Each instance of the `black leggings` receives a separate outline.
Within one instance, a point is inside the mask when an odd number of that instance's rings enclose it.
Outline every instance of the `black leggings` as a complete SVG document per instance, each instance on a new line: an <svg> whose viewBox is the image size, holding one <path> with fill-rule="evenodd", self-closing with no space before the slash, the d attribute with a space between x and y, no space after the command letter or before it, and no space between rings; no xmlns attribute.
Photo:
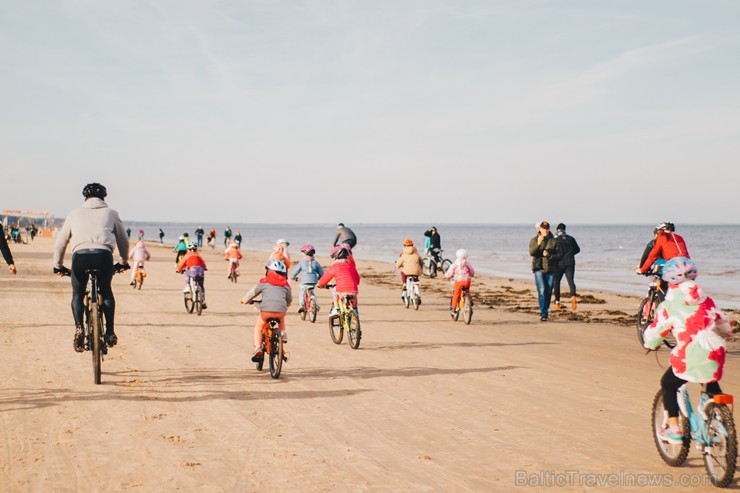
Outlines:
<svg viewBox="0 0 740 493"><path fill-rule="evenodd" d="M666 371L661 379L661 385L663 396L664 407L668 413L669 417L678 417L679 411L679 407L677 395L678 390L686 381L677 377L673 371L671 366ZM721 394L722 392L718 382L711 382L706 384L705 389L708 394Z"/></svg>
<svg viewBox="0 0 740 493"><path fill-rule="evenodd" d="M115 301L111 287L111 281L113 274L113 259L112 252L106 249L86 249L74 253L72 257L71 272L71 279L73 292L71 304L74 321L76 325L84 325L84 296L87 288L89 276L84 271L91 269L99 269L98 284L99 293L102 299L102 310L105 317L107 332L114 332Z"/></svg>

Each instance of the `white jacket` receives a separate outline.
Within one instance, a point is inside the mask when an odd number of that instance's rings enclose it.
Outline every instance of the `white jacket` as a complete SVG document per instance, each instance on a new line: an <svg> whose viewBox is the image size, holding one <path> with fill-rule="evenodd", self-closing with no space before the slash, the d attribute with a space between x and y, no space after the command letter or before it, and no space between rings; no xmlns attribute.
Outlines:
<svg viewBox="0 0 740 493"><path fill-rule="evenodd" d="M69 214L57 236L52 264L59 269L62 265L67 245L71 244L73 253L82 249L99 249L104 248L113 252L117 246L121 263L126 263L129 252L129 242L121 219L116 211L109 208L104 200L93 197L86 200L82 206Z"/></svg>

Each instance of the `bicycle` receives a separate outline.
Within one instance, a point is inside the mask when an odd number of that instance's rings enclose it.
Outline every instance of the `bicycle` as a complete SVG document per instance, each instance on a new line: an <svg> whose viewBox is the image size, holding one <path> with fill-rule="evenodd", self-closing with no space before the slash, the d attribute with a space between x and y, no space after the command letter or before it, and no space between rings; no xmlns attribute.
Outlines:
<svg viewBox="0 0 740 493"><path fill-rule="evenodd" d="M407 275L406 279L404 295L403 293L402 297L406 308L413 306L415 310L418 310L421 304L420 285L418 276Z"/></svg>
<svg viewBox="0 0 740 493"><path fill-rule="evenodd" d="M300 313L301 320L305 320L307 317L311 323L315 323L319 309L318 302L314 293L315 284L306 285L303 297L303 309Z"/></svg>
<svg viewBox="0 0 740 493"><path fill-rule="evenodd" d="M648 271L643 274L650 277L649 288L647 294L641 302L637 314L637 320L636 324L638 340L641 346L644 346L644 332L651 324L655 318L657 307L665 300L665 293L663 290L661 278L661 265L656 268ZM664 340L664 344L669 348L673 348L676 343L674 336L671 334Z"/></svg>
<svg viewBox="0 0 740 493"><path fill-rule="evenodd" d="M101 308L102 302L102 298L99 292L98 277L102 272L98 269L89 269L84 272L88 277L88 286L84 298L84 350L91 351L95 384L101 384L102 378L102 363L109 347L105 342L104 315ZM119 273L131 268L126 264L122 265L116 262L113 267L114 273ZM62 270L61 275L66 276L70 276L71 272L66 268Z"/></svg>
<svg viewBox="0 0 740 493"><path fill-rule="evenodd" d="M143 263L139 262L136 267L136 273L135 271L134 281L132 285L133 289L137 289L140 290L143 284L146 274Z"/></svg>
<svg viewBox="0 0 740 493"><path fill-rule="evenodd" d="M725 487L733 480L737 461L737 438L732 408L733 396L728 394L707 394L703 384L697 411L692 408L687 385L685 384L678 389L679 415L679 423L683 436L683 442L679 444L667 443L659 434L668 427L668 415L664 408L662 390L658 391L653 401L652 414L652 426L655 445L663 461L674 467L682 465L688 456L691 439L693 438L704 459L705 468L713 485L719 487Z"/></svg>
<svg viewBox="0 0 740 493"><path fill-rule="evenodd" d="M470 297L469 288L463 286L461 296L458 302L458 307L451 312L451 316L454 321L458 320L461 310L463 314L463 321L468 325L472 322L473 308L473 301L471 295Z"/></svg>
<svg viewBox="0 0 740 493"><path fill-rule="evenodd" d="M423 260L423 274L428 277L435 278L440 270L443 273L447 271L452 264L452 260L441 257L443 250L437 250L431 251L430 249Z"/></svg>
<svg viewBox="0 0 740 493"><path fill-rule="evenodd" d="M352 305L354 295L345 295L338 300L339 313L334 315L330 315L329 322L330 336L335 344L342 344L344 333L346 330L348 337L348 343L352 349L358 349L360 344L362 334L359 315L357 311ZM327 288L334 287L328 284Z"/></svg>
<svg viewBox="0 0 740 493"><path fill-rule="evenodd" d="M202 313L203 308L202 295L202 291L199 283L195 277L191 277L189 281L189 290L184 293L184 302L186 311L191 314L195 311L195 312L199 317Z"/></svg>
<svg viewBox="0 0 740 493"><path fill-rule="evenodd" d="M239 265L238 262L231 262L230 265L229 273L228 277L231 282L233 283L237 283L237 278L239 277L239 273L238 269Z"/></svg>
<svg viewBox="0 0 740 493"><path fill-rule="evenodd" d="M269 368L271 377L276 380L280 376L283 362L287 362L288 358L285 354L283 344L282 332L279 327L279 320L276 318L269 318L267 322L262 328L262 356L259 360L255 362L255 366L258 371L262 371L264 363L264 354L268 355ZM261 300L252 300L248 304L259 304Z"/></svg>

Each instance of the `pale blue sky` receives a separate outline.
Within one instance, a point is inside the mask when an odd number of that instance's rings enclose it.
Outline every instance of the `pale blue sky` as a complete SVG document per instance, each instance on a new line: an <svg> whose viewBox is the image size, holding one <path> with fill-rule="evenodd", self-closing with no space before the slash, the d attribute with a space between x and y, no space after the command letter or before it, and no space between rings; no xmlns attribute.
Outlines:
<svg viewBox="0 0 740 493"><path fill-rule="evenodd" d="M61 217L81 202L80 190L87 181L102 181L110 190L109 202L126 220L277 222L457 222L532 223L541 219L569 223L651 223L667 219L680 223L738 223L740 137L740 2L732 0L434 1L198 1L0 0L0 208L46 209Z"/></svg>

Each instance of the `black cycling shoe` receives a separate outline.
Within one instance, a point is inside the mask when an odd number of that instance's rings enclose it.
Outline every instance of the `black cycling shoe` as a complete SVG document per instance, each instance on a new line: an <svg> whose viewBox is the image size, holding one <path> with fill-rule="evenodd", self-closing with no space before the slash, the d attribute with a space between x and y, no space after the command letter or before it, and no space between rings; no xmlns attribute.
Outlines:
<svg viewBox="0 0 740 493"><path fill-rule="evenodd" d="M74 338L73 343L74 350L79 353L84 352L84 332L82 326L76 326Z"/></svg>
<svg viewBox="0 0 740 493"><path fill-rule="evenodd" d="M116 345L118 341L116 334L111 332L110 333L106 332L105 337L104 336L106 344L108 347L112 347Z"/></svg>

